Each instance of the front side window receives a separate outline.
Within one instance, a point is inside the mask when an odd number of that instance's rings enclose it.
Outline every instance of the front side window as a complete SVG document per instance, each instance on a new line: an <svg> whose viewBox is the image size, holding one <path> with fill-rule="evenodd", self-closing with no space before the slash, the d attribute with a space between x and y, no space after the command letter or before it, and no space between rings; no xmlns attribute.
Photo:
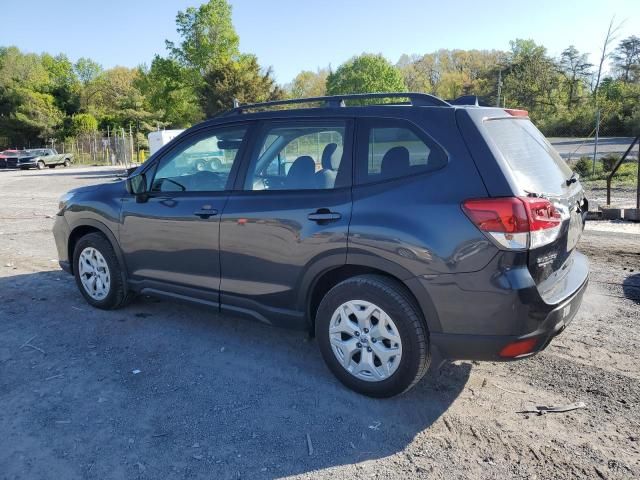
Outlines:
<svg viewBox="0 0 640 480"><path fill-rule="evenodd" d="M263 128L249 166L245 183L245 190L288 190L331 189L348 184L350 173L350 159L345 153L345 142L347 126L345 121L324 122L293 121L279 122L267 125Z"/></svg>
<svg viewBox="0 0 640 480"><path fill-rule="evenodd" d="M221 191L227 189L230 173L246 134L247 127L237 127L212 130L203 135L198 135L187 141L162 159L158 165L151 186L151 192L166 192Z"/></svg>
<svg viewBox="0 0 640 480"><path fill-rule="evenodd" d="M363 154L359 160L359 177L360 183L368 183L414 175L442 167L446 162L446 155L436 144L430 141L405 122L397 120L364 120L359 133L360 137L361 151L366 152L366 158Z"/></svg>

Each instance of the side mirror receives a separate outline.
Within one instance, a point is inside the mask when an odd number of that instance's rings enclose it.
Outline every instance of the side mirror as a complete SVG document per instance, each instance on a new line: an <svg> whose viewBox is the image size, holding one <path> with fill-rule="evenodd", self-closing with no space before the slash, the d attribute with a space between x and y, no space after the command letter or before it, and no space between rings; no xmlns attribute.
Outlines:
<svg viewBox="0 0 640 480"><path fill-rule="evenodd" d="M136 196L144 196L147 192L147 186L146 175L143 173L126 178L126 187L128 192Z"/></svg>

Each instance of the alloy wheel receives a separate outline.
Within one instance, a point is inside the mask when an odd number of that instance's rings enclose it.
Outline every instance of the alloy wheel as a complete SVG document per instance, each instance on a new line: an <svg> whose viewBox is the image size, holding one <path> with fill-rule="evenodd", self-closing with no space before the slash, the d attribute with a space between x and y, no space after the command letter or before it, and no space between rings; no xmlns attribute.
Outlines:
<svg viewBox="0 0 640 480"><path fill-rule="evenodd" d="M390 377L398 368L402 354L402 341L397 327L389 315L378 306L370 302L362 300L352 300L344 303L337 308L333 314L329 326L329 336L332 350L336 358L343 368L358 379L371 382L383 381Z"/></svg>
<svg viewBox="0 0 640 480"><path fill-rule="evenodd" d="M102 300L109 294L111 283L110 273L108 265L103 255L96 248L90 247L86 247L80 254L78 263L79 275L82 285L88 295L93 299L98 301Z"/></svg>

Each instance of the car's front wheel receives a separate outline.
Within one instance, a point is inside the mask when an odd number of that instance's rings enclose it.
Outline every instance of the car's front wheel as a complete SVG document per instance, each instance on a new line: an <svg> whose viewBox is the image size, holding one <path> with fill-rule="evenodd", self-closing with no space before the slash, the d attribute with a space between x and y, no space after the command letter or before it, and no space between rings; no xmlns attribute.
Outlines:
<svg viewBox="0 0 640 480"><path fill-rule="evenodd" d="M327 293L321 302L316 315L316 335L322 355L329 368L343 384L360 393L375 397L388 397L404 392L416 384L425 375L430 363L430 355L427 330L418 308L404 287L393 280L380 275L362 275L345 280L334 287Z"/></svg>
<svg viewBox="0 0 640 480"><path fill-rule="evenodd" d="M126 279L118 261L112 245L106 237L100 233L91 233L82 237L75 245L73 259L73 270L78 287L88 303L95 307L103 309L113 309L122 307L130 300L131 295L126 286Z"/></svg>
<svg viewBox="0 0 640 480"><path fill-rule="evenodd" d="M65 168L70 166L71 162L70 159L65 159L63 165Z"/></svg>
<svg viewBox="0 0 640 480"><path fill-rule="evenodd" d="M44 161L40 160L41 161L38 161L36 165L38 170L43 170L45 168L45 164Z"/></svg>

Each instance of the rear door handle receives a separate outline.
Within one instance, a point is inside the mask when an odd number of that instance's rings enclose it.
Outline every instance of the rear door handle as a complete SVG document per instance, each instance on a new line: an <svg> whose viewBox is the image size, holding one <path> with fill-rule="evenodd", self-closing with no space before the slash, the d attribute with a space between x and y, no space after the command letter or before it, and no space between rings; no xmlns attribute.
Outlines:
<svg viewBox="0 0 640 480"><path fill-rule="evenodd" d="M308 218L309 220L321 223L322 222L330 222L339 220L342 217L340 213L334 212L329 211L331 210L325 209L320 209L313 213L308 214Z"/></svg>
<svg viewBox="0 0 640 480"><path fill-rule="evenodd" d="M194 212L194 215L199 217L202 219L207 219L218 214L218 211L215 209L208 208L203 208Z"/></svg>

